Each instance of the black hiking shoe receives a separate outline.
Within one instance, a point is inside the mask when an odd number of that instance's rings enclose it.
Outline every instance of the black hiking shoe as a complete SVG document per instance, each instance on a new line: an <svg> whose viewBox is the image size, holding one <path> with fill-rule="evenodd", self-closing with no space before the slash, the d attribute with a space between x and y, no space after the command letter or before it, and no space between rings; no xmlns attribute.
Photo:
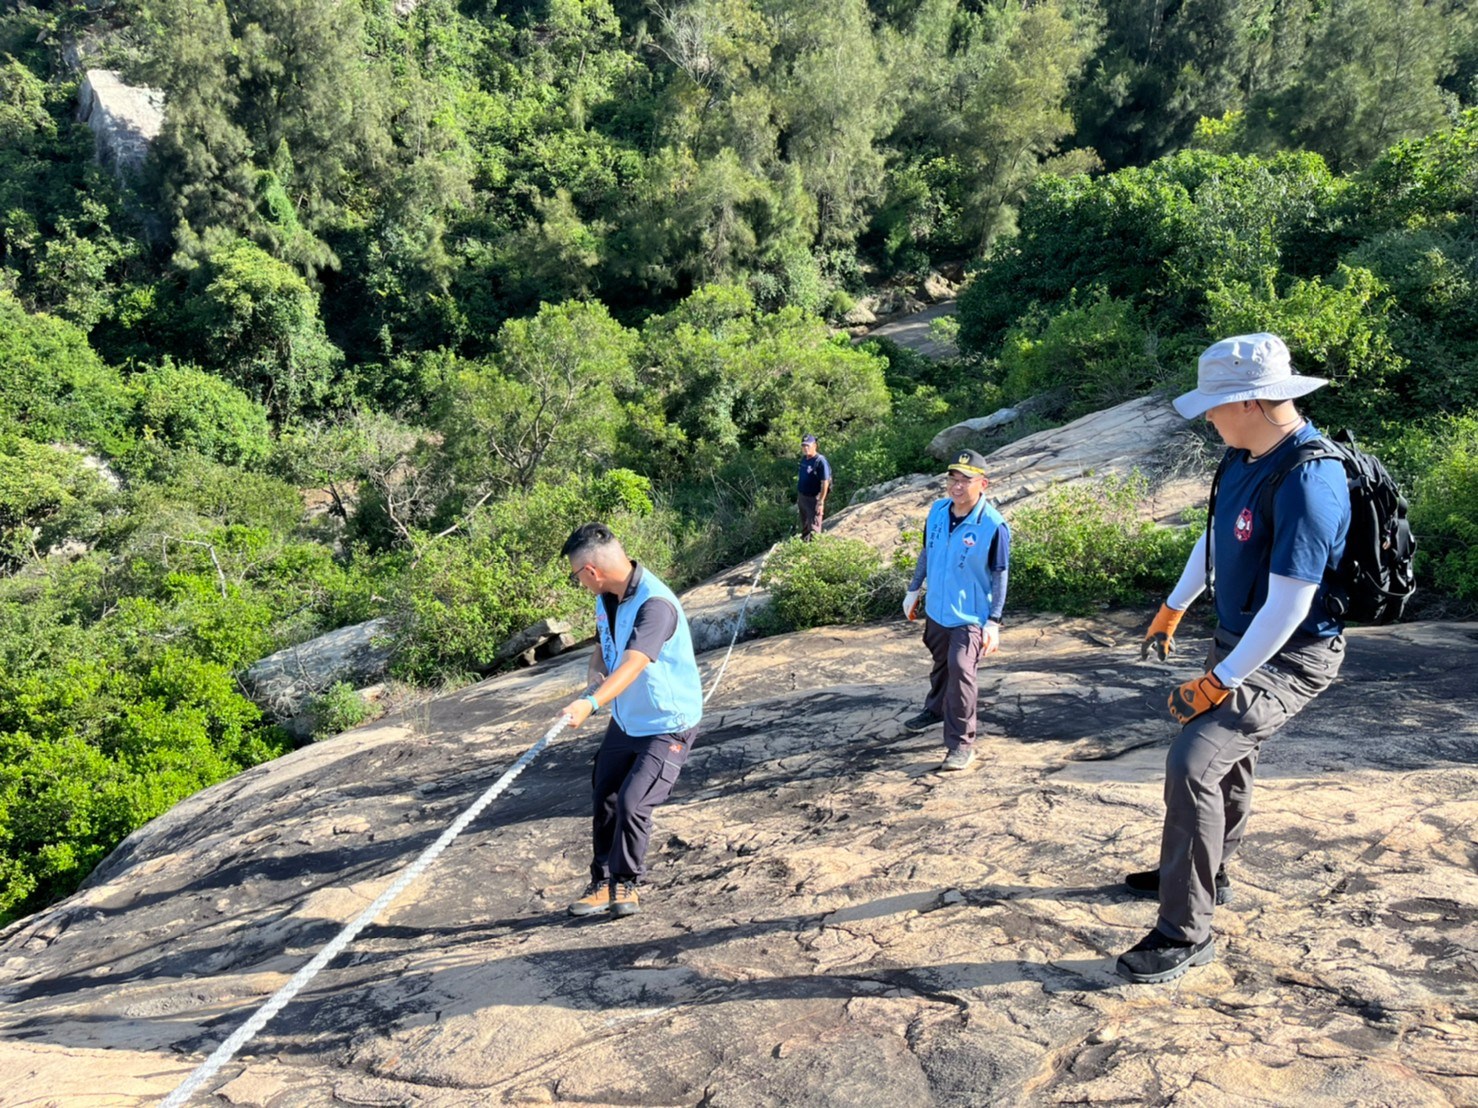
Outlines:
<svg viewBox="0 0 1478 1108"><path fill-rule="evenodd" d="M1158 898L1160 879L1159 869L1136 872L1127 875L1124 882L1127 888L1136 895L1148 898ZM1215 875L1215 903L1220 906L1230 904L1235 896L1224 868L1219 868Z"/></svg>
<svg viewBox="0 0 1478 1108"><path fill-rule="evenodd" d="M1194 967L1208 964L1215 959L1214 943L1210 936L1198 943L1185 943L1172 939L1155 929L1128 951L1118 957L1115 970L1132 983L1160 984L1178 978Z"/></svg>
<svg viewBox="0 0 1478 1108"><path fill-rule="evenodd" d="M903 725L905 730L911 733L922 733L943 722L942 717L926 709L915 716L905 721Z"/></svg>

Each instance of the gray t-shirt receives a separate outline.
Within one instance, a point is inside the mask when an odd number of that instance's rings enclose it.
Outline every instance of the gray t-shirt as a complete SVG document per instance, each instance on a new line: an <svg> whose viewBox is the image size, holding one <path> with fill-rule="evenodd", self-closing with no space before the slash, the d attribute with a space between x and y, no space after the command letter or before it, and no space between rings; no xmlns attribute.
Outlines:
<svg viewBox="0 0 1478 1108"><path fill-rule="evenodd" d="M677 628L678 618L675 606L663 597L650 597L638 609L630 637L624 649L638 651L653 661L657 658L663 645L671 638ZM638 563L633 562L633 572L628 587L620 602L626 601L634 595L644 570ZM615 627L618 602L614 596L603 594L601 598L611 627Z"/></svg>

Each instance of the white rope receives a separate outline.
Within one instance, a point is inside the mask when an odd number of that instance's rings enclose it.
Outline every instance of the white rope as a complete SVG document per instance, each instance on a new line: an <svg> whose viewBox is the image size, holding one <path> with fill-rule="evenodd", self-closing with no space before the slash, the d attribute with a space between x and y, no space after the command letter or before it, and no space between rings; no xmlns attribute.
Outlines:
<svg viewBox="0 0 1478 1108"><path fill-rule="evenodd" d="M285 1006L383 910L401 895L499 794L569 725L563 716L399 875L378 897L326 945L236 1031L159 1104L159 1108L182 1108L199 1088L216 1075L225 1064ZM741 610L724 660L704 699L705 704L718 686L743 626L745 614L773 545L760 561Z"/></svg>
<svg viewBox="0 0 1478 1108"><path fill-rule="evenodd" d="M753 578L736 622L734 633L723 661L702 701L706 704L714 693L725 671L735 645L743 627L745 615L754 591L757 586L764 566L769 556L776 548L778 543L771 546L762 557Z"/></svg>
<svg viewBox="0 0 1478 1108"><path fill-rule="evenodd" d="M161 1103L159 1108L182 1108L196 1090L209 1080L330 961L335 957L385 908L395 900L506 787L533 761L549 742L568 726L568 720L562 717L403 871L401 875L264 1004L233 1034L226 1040Z"/></svg>

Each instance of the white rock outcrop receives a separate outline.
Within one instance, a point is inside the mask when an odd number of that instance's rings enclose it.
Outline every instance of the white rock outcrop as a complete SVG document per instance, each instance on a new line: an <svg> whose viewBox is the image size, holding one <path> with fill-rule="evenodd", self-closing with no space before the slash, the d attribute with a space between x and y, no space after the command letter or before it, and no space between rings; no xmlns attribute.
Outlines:
<svg viewBox="0 0 1478 1108"><path fill-rule="evenodd" d="M147 157L152 143L163 129L166 96L161 90L126 84L114 70L88 69L79 90L79 120L87 124L94 133L98 158L101 163L113 166L120 176L138 173Z"/></svg>

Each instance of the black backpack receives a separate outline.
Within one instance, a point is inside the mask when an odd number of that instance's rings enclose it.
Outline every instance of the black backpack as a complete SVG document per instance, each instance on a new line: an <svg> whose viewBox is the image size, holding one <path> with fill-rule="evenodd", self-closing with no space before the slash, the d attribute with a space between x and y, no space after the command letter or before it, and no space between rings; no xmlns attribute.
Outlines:
<svg viewBox="0 0 1478 1108"><path fill-rule="evenodd" d="M1381 462L1360 450L1348 429L1331 438L1320 437L1299 445L1264 486L1258 504L1258 522L1271 530L1274 498L1284 478L1297 466L1328 457L1342 462L1347 476L1351 507L1351 519L1344 552L1336 571L1326 576L1325 607L1333 619L1385 625L1398 620L1415 589L1412 558L1418 546L1408 523L1408 502ZM1208 529L1214 513L1217 488L1226 467L1243 451L1228 449L1214 475L1208 507ZM1214 575L1209 540L1207 544L1207 587L1214 598ZM1254 595L1250 592L1241 609L1250 612Z"/></svg>

